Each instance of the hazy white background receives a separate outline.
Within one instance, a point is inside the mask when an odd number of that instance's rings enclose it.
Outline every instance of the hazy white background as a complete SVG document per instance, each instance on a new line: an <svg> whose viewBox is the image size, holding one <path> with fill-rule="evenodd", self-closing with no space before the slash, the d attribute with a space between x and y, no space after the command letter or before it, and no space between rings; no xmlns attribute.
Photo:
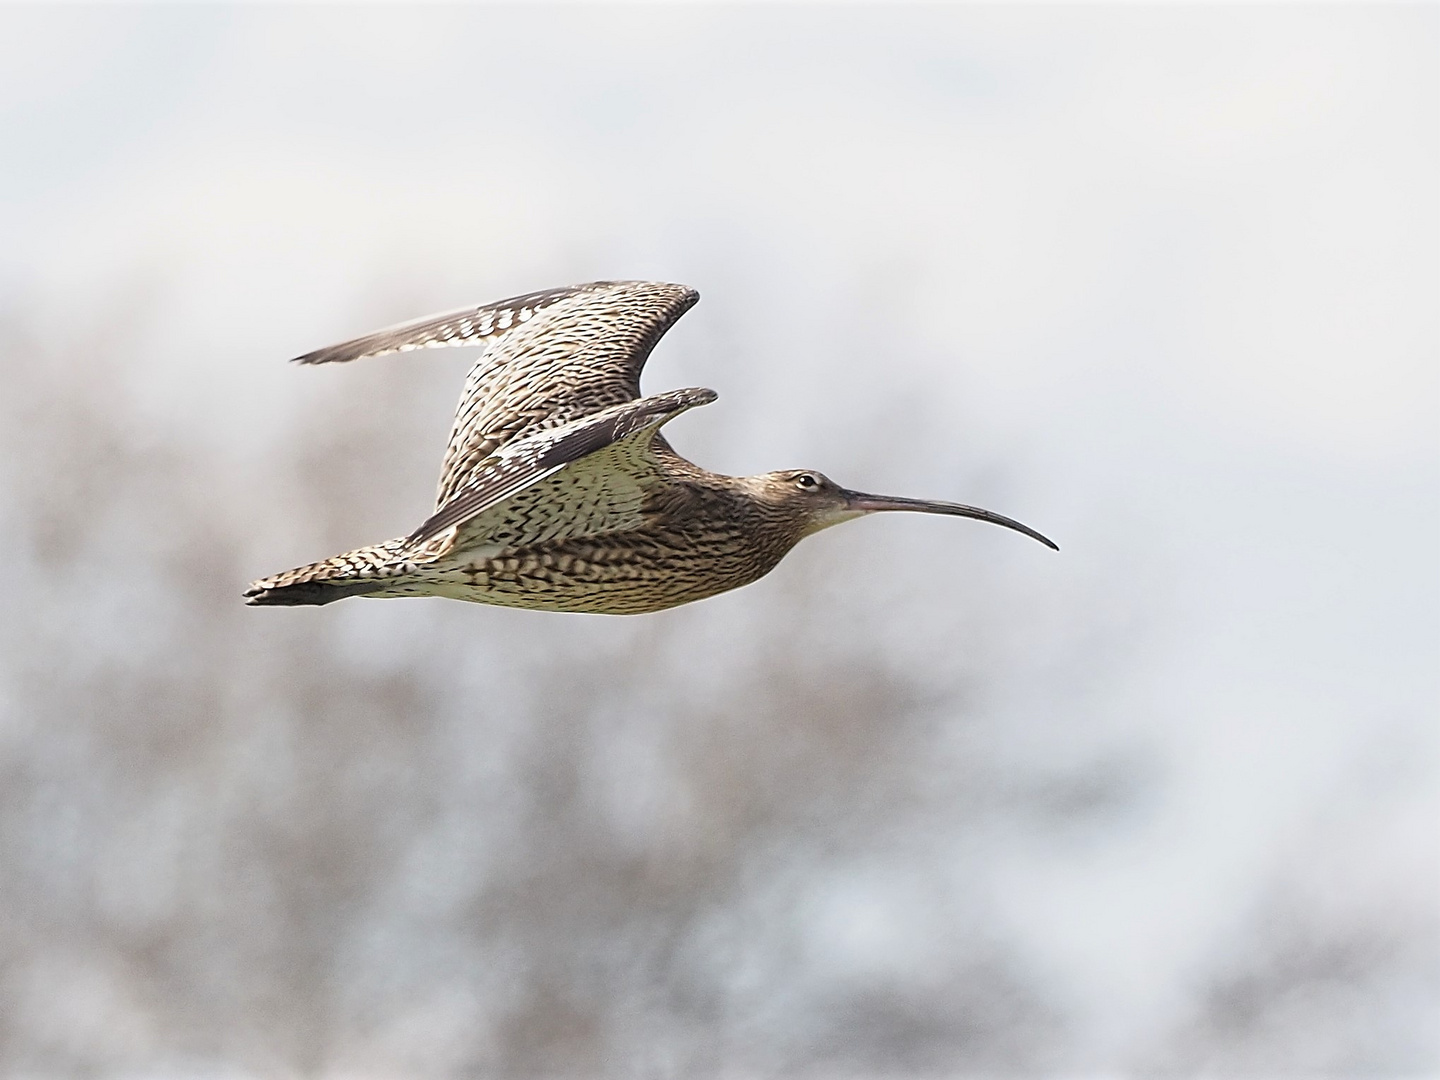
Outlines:
<svg viewBox="0 0 1440 1080"><path fill-rule="evenodd" d="M5 448L0 535L13 555L0 664L0 1066L10 1075L948 1075L961 1073L1435 1075L1440 1069L1440 45L1436 7L807 7L0 8L0 369ZM246 579L407 530L424 517L465 355L415 354L332 371L287 368L288 356L428 311L599 276L685 281L703 296L652 358L645 388L712 385L722 397L672 430L679 449L724 472L815 466L852 487L992 505L1058 539L1059 556L1001 529L890 515L811 539L760 585L642 621L534 615L428 601L267 612L237 607Z"/></svg>

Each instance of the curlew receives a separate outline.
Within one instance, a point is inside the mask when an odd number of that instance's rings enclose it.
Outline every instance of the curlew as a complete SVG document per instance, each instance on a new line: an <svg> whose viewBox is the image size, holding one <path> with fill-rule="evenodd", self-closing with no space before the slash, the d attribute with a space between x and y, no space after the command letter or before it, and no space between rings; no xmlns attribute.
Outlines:
<svg viewBox="0 0 1440 1080"><path fill-rule="evenodd" d="M435 596L539 610L623 614L652 612L708 597L752 582L769 573L800 539L835 524L875 512L904 510L971 518L1011 528L1056 549L1048 538L1011 518L968 505L874 495L848 490L809 468L735 478L701 469L674 452L659 429L688 409L716 400L713 390L694 388L640 397L640 371L660 337L699 299L696 291L680 285L646 282L598 282L543 291L410 322L298 357L299 364L345 362L413 349L469 345L488 346L467 377L443 461L435 512L412 533L253 582L244 595L251 605L319 605L350 596L392 597Z"/></svg>

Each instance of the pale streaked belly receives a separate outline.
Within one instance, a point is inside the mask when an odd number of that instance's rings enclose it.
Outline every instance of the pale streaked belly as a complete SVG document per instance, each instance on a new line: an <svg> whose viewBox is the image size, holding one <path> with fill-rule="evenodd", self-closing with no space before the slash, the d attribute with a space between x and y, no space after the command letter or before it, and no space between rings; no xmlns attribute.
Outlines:
<svg viewBox="0 0 1440 1080"><path fill-rule="evenodd" d="M641 545L570 541L509 554L473 550L424 568L373 596L439 596L473 602L537 610L640 615L711 596L753 581L760 574L747 571L732 558L688 559L657 544Z"/></svg>

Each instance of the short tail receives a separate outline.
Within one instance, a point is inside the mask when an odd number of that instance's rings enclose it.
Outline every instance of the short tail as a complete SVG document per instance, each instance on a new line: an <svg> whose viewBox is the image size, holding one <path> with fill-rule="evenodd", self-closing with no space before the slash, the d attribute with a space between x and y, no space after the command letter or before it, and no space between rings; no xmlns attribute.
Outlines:
<svg viewBox="0 0 1440 1080"><path fill-rule="evenodd" d="M382 593L394 583L394 577L415 571L415 565L402 555L409 544L402 538L362 548L253 582L243 594L249 606L288 606L321 605L351 596Z"/></svg>

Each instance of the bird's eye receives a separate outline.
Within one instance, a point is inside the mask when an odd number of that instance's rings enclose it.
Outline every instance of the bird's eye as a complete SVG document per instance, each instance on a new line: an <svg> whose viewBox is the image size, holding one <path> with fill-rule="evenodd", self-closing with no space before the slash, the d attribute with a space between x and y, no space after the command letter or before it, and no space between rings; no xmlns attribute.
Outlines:
<svg viewBox="0 0 1440 1080"><path fill-rule="evenodd" d="M811 474L806 473L798 476L795 482L802 490L815 490L821 485L817 477Z"/></svg>

